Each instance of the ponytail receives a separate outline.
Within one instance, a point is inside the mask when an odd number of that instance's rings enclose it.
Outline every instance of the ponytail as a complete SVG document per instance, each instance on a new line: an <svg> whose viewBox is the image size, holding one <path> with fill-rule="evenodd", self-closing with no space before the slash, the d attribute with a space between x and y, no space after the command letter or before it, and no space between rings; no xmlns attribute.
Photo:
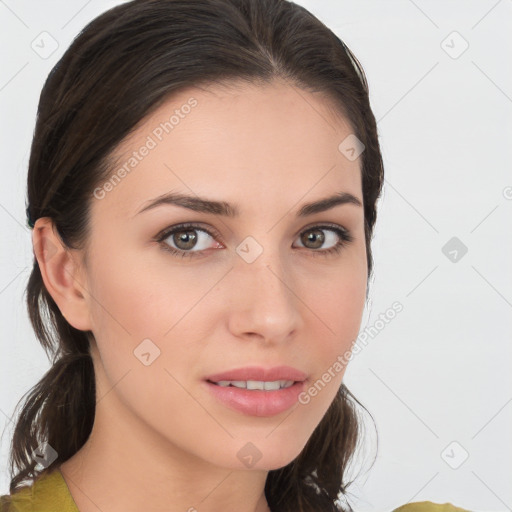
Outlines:
<svg viewBox="0 0 512 512"><path fill-rule="evenodd" d="M93 363L88 349L89 345L87 334L74 328L67 323L54 301L45 289L38 264L35 262L27 287L27 302L31 323L41 344L52 360L52 365L37 384L26 393L17 404L16 409L21 405L12 440L10 458L10 469L12 477L10 485L10 494L14 492L29 479L35 479L43 473L49 472L75 454L89 437L94 420L95 410L95 383ZM38 305L47 313L56 332L50 331L44 321L43 315ZM56 333L62 342L55 347L54 337ZM41 464L41 451L45 452L47 459ZM35 468L39 464L45 466L41 469Z"/></svg>

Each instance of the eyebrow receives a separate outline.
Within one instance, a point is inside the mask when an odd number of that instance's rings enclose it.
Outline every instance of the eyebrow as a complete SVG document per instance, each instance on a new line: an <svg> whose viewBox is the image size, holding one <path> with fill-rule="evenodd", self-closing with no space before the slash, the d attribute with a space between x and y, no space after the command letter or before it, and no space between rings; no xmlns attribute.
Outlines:
<svg viewBox="0 0 512 512"><path fill-rule="evenodd" d="M240 211L237 206L223 201L217 201L204 198L177 193L170 192L157 197L147 202L136 214L136 215L163 205L174 205L198 212L207 213L232 218L240 216ZM331 196L312 202L304 204L297 213L297 217L303 217L326 211L340 205L351 204L362 207L361 201L355 196L347 192L340 192Z"/></svg>

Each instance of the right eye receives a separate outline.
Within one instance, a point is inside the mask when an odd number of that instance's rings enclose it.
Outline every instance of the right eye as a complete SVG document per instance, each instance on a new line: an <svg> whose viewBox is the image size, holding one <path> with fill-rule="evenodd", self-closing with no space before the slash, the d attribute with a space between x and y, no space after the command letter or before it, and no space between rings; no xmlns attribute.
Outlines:
<svg viewBox="0 0 512 512"><path fill-rule="evenodd" d="M223 248L222 243L212 247L209 238L214 239L215 235L211 233L206 229L194 224L187 223L174 226L167 228L156 237L156 241L160 243L163 249L169 251L174 255L180 257L195 257L200 255L204 251L210 248Z"/></svg>

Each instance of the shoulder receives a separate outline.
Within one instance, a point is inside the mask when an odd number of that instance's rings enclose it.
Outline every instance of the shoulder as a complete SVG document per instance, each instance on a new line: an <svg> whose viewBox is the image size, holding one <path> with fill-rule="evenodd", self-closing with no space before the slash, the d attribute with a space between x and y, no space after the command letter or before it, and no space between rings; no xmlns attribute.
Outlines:
<svg viewBox="0 0 512 512"><path fill-rule="evenodd" d="M0 496L0 512L31 512L33 508L33 501L32 497L33 493L33 486L23 486L14 493L9 495L4 495Z"/></svg>
<svg viewBox="0 0 512 512"><path fill-rule="evenodd" d="M467 510L453 505L449 503L438 504L431 502L424 501L420 502L410 503L403 505L398 508L393 510L392 512L471 512Z"/></svg>
<svg viewBox="0 0 512 512"><path fill-rule="evenodd" d="M43 473L37 477L32 485L20 487L14 494L0 496L0 512L53 512L57 510L60 512L79 512L70 494L67 486L59 469Z"/></svg>

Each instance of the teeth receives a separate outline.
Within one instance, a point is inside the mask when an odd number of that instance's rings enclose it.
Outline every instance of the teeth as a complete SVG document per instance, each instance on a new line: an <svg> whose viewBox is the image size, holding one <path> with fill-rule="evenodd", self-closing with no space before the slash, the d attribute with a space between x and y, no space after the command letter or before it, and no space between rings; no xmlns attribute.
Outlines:
<svg viewBox="0 0 512 512"><path fill-rule="evenodd" d="M246 389L251 390L278 390L283 388L287 388L293 385L294 381L279 380L279 381L250 381L220 381L216 383L218 385L222 387L234 386L234 387Z"/></svg>

